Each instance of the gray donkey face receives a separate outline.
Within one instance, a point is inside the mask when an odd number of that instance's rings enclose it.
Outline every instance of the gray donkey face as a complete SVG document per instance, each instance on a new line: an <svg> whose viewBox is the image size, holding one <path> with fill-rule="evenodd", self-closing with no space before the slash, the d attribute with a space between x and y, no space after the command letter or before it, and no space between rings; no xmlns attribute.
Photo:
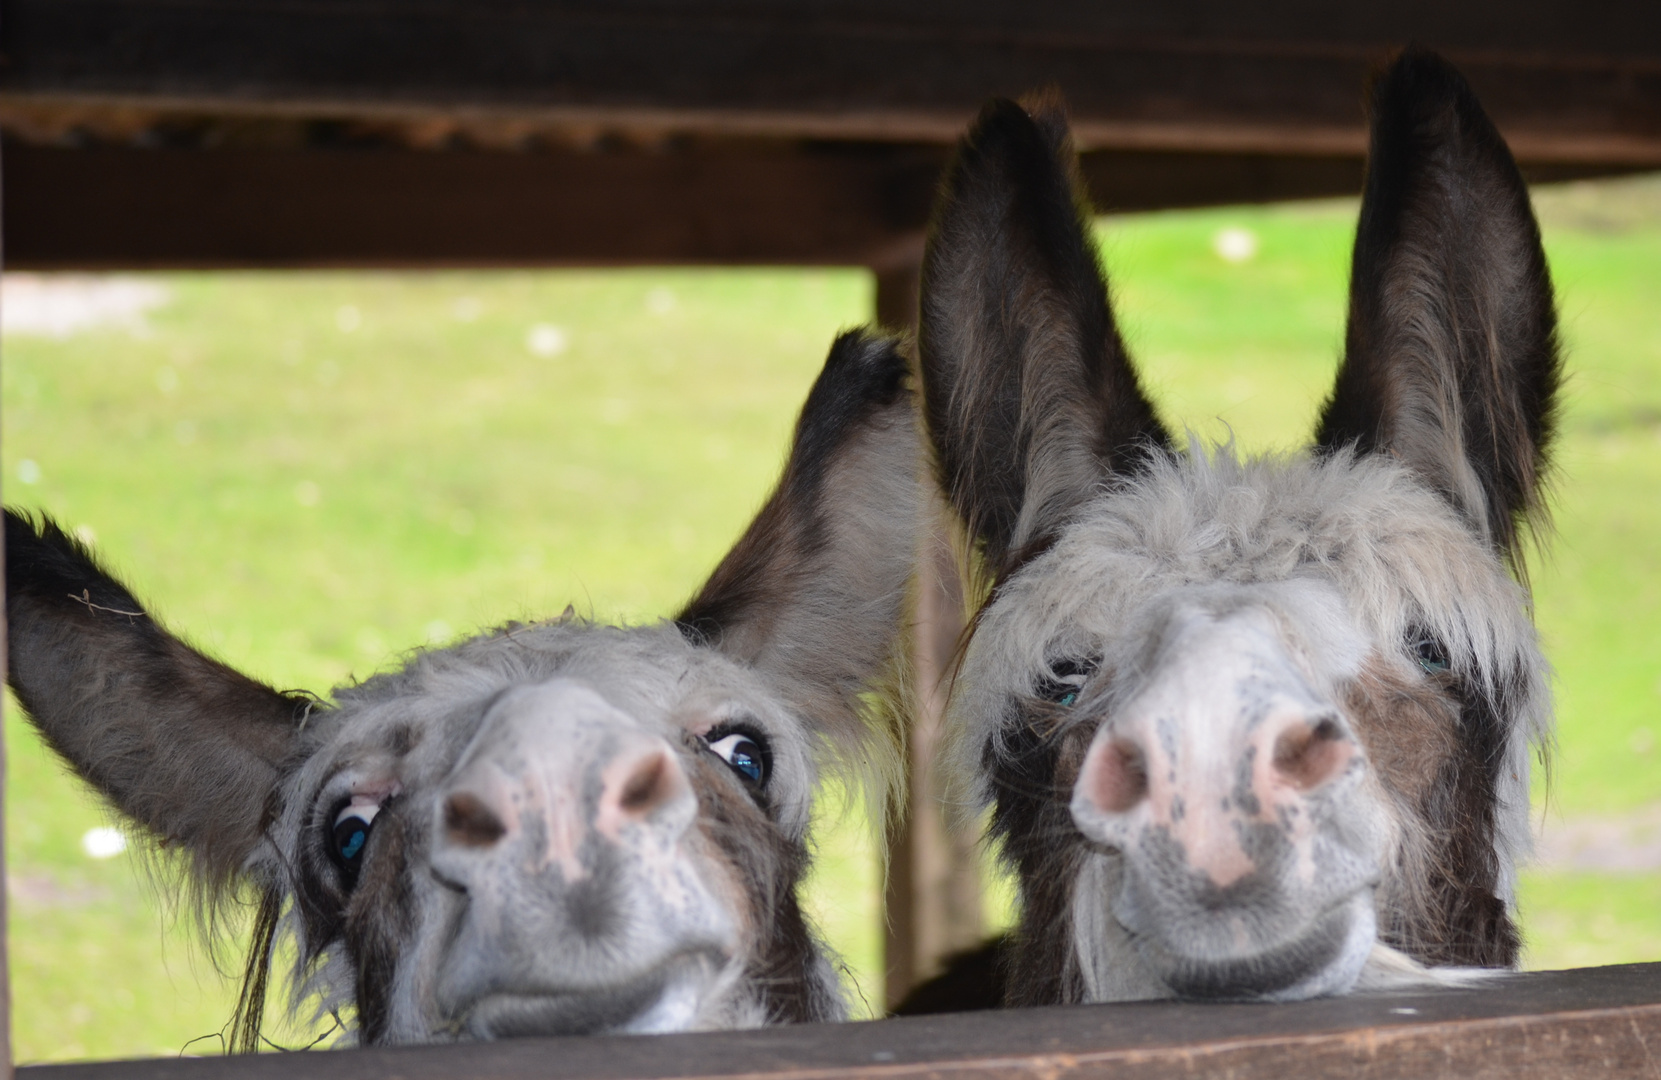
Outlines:
<svg viewBox="0 0 1661 1080"><path fill-rule="evenodd" d="M993 827L1020 878L1023 913L1007 959L1010 1004L1157 997L1295 999L1427 976L1420 965L1512 966L1519 944L1511 914L1515 859L1527 849L1529 741L1544 739L1550 710L1525 592L1507 572L1537 495L1559 366L1550 285L1526 191L1507 150L1459 75L1430 54L1407 53L1374 87L1368 179L1355 252L1346 355L1311 451L1289 457L1240 460L1229 447L1178 454L1144 396L1112 322L1063 121L1055 107L987 106L950 172L925 259L921 350L925 408L942 484L982 551L992 587L963 656L950 707L959 773L993 810Z"/></svg>
<svg viewBox="0 0 1661 1080"><path fill-rule="evenodd" d="M274 938L286 929L298 945L296 987L354 1015L360 1041L387 1043L565 1033L666 1031L842 1017L837 981L797 906L812 794L821 767L844 767L881 785L888 737L863 722L858 699L888 662L914 554L920 451L903 361L888 342L857 333L839 339L805 407L783 480L752 526L676 621L622 629L571 619L507 628L413 658L403 669L339 690L327 706L274 691L204 657L170 635L57 527L7 512L7 578L12 686L38 727L84 777L157 838L188 850L196 884L211 895L249 884L263 900L237 1034L253 1049Z"/></svg>

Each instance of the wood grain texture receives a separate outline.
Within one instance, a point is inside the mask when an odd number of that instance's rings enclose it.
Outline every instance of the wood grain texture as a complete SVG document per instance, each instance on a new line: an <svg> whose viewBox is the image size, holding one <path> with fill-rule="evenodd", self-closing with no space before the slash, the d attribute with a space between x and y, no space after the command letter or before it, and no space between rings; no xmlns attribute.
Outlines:
<svg viewBox="0 0 1661 1080"><path fill-rule="evenodd" d="M1017 5L941 0L800 0L790 3L732 0L690 6L665 0L527 2L520 0L268 0L7 0L0 91L12 98L155 100L213 108L344 114L441 110L531 112L572 121L856 139L953 140L983 99L1057 83L1072 102L1075 133L1083 146L1359 155L1365 143L1360 104L1365 75L1390 51L1412 40L1445 51L1464 71L1521 158L1661 164L1661 9L1646 0L1470 0L1369 5L1283 0L1247 6L1216 0L1136 5L1063 0Z"/></svg>
<svg viewBox="0 0 1661 1080"><path fill-rule="evenodd" d="M481 1080L655 1080L672 1077L716 1077L755 1080L1108 1080L1201 1076L1246 1080L1340 1077L1379 1080L1433 1079L1661 1077L1661 963L1512 976L1478 989L1312 1001L1285 1006L1147 1003L1036 1009L696 1035L512 1040L493 1044L388 1050L359 1050L219 1059L174 1060L28 1067L18 1071L22 1080L271 1080L302 1076L330 1080L415 1080L464 1076Z"/></svg>

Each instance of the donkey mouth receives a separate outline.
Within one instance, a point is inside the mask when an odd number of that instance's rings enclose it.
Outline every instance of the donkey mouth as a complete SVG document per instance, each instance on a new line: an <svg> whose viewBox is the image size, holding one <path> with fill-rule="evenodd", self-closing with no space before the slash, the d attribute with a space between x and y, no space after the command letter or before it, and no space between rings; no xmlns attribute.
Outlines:
<svg viewBox="0 0 1661 1080"><path fill-rule="evenodd" d="M1210 958L1180 953L1141 934L1133 938L1142 957L1176 996L1187 999L1216 1001L1265 1000L1297 1000L1346 992L1353 984L1376 936L1373 921L1365 916L1372 910L1347 902L1320 915L1296 938L1244 955Z"/></svg>
<svg viewBox="0 0 1661 1080"><path fill-rule="evenodd" d="M685 1030L694 1024L706 990L714 980L718 966L706 955L686 956L623 984L604 988L500 990L482 995L464 1009L459 1026L469 1038L485 1040L530 1036L581 1035L608 1033L658 1033Z"/></svg>

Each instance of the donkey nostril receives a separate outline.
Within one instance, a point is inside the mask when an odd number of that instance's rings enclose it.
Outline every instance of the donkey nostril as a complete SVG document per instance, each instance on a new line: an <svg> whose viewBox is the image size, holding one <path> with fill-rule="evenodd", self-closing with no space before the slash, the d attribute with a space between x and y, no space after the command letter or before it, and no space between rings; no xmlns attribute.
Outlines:
<svg viewBox="0 0 1661 1080"><path fill-rule="evenodd" d="M1280 734L1276 739L1273 755L1273 767L1293 789L1308 791L1335 777L1351 757L1351 744L1335 720L1326 717L1311 727L1298 723Z"/></svg>
<svg viewBox="0 0 1661 1080"><path fill-rule="evenodd" d="M1146 759L1141 747L1130 741L1116 738L1104 744L1093 767L1087 762L1091 799L1102 810L1112 813L1123 813L1135 807L1147 795L1148 783Z"/></svg>
<svg viewBox="0 0 1661 1080"><path fill-rule="evenodd" d="M444 819L446 834L451 841L461 846L482 848L494 845L506 832L506 827L497 815L478 797L468 792L458 792L449 796L444 805Z"/></svg>
<svg viewBox="0 0 1661 1080"><path fill-rule="evenodd" d="M638 818L647 817L657 808L672 799L680 791L679 774L666 753L658 752L650 755L637 763L622 785L618 797L618 806L627 815Z"/></svg>

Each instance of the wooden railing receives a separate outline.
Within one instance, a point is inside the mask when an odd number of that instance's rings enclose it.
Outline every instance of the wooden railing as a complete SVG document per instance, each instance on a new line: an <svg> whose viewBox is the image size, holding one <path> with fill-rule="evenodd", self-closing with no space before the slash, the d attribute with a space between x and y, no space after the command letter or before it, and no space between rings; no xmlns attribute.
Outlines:
<svg viewBox="0 0 1661 1080"><path fill-rule="evenodd" d="M709 1077L736 1080L1158 1080L1198 1076L1248 1080L1323 1080L1327 1078L1486 1080L1661 1077L1661 963L1498 977L1480 988L1318 1000L1288 1005L1145 1003L1015 1010L832 1025L809 1025L694 1035L551 1038L420 1048L313 1051L242 1058L176 1059L25 1067L19 1080L271 1080L305 1077L317 1080L530 1080L661 1080Z"/></svg>

